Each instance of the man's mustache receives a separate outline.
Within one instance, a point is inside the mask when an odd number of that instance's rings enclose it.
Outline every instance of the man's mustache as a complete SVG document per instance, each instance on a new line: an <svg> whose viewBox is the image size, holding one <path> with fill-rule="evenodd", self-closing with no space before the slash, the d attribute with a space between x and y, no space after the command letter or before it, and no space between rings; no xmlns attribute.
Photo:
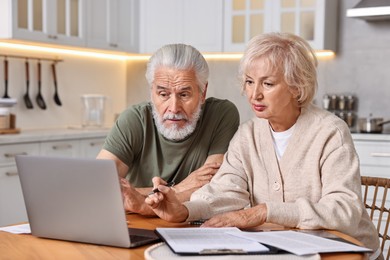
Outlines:
<svg viewBox="0 0 390 260"><path fill-rule="evenodd" d="M166 120L183 120L188 121L188 119L186 115L180 113L178 114L166 113L168 114L164 114L163 118L164 122Z"/></svg>

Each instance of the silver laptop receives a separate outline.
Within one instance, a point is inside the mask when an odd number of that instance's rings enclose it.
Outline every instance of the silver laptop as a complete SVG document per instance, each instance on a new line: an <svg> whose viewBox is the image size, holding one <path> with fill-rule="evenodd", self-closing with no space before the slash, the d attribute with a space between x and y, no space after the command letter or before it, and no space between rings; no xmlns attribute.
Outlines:
<svg viewBox="0 0 390 260"><path fill-rule="evenodd" d="M128 228L122 198L115 162L111 160L82 159L36 156L16 156L16 162L32 234L39 237L104 245L130 248L159 241L158 237L153 230Z"/></svg>

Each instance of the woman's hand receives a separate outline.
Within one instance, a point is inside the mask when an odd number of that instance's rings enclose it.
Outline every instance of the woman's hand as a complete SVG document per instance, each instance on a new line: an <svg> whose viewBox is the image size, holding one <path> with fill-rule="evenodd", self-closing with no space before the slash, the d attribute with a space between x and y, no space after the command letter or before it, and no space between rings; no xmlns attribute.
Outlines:
<svg viewBox="0 0 390 260"><path fill-rule="evenodd" d="M201 227L231 227L246 228L258 226L262 224L266 221L267 209L265 204L261 204L254 207L242 210L229 212L217 215L211 218L204 223Z"/></svg>
<svg viewBox="0 0 390 260"><path fill-rule="evenodd" d="M145 202L148 206L149 205L156 215L165 220L172 222L181 222L185 221L188 217L188 211L186 207L182 204L176 196L175 192L169 187L165 186L166 182L157 176L152 179L154 185L154 189L158 189L159 191L152 194L146 197Z"/></svg>

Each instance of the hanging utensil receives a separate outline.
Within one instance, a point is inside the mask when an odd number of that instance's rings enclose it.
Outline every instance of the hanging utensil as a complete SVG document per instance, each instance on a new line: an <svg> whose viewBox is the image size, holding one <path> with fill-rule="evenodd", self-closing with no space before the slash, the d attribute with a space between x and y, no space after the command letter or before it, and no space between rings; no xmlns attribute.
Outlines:
<svg viewBox="0 0 390 260"><path fill-rule="evenodd" d="M46 109L46 105L41 93L41 64L39 60L38 63L38 93L36 97L36 101L38 105L41 109Z"/></svg>
<svg viewBox="0 0 390 260"><path fill-rule="evenodd" d="M5 87L5 91L3 97L4 98L10 98L8 94L8 61L5 57L4 62L4 71Z"/></svg>
<svg viewBox="0 0 390 260"><path fill-rule="evenodd" d="M52 69L54 84L55 90L54 95L54 99L55 103L59 106L63 105L62 104L59 97L58 93L57 84L56 72L55 65L55 61L52 65Z"/></svg>
<svg viewBox="0 0 390 260"><path fill-rule="evenodd" d="M24 96L23 96L25 104L28 109L32 109L33 107L32 101L31 100L29 96L29 65L28 60L26 60L25 65L26 83L26 92Z"/></svg>

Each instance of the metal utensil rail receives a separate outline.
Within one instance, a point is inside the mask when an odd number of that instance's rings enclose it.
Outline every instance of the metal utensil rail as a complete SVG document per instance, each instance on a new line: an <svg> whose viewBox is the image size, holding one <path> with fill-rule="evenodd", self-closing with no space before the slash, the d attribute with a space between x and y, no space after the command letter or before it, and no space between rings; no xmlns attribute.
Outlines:
<svg viewBox="0 0 390 260"><path fill-rule="evenodd" d="M0 57L9 58L15 58L20 59L33 60L50 61L54 61L55 63L59 62L63 62L63 60L62 59L54 58L45 58L29 56L14 55L2 54L0 52Z"/></svg>

